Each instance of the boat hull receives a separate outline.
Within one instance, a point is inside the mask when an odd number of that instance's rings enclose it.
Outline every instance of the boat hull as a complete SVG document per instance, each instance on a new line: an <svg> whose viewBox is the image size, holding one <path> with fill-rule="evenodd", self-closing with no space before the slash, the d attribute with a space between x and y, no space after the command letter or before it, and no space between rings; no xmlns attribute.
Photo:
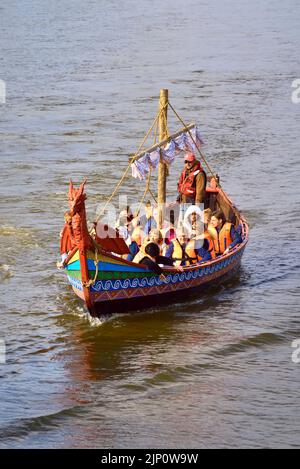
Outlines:
<svg viewBox="0 0 300 469"><path fill-rule="evenodd" d="M115 313L142 310L151 307L181 301L186 301L186 299L200 294L212 285L216 286L226 281L236 275L239 269L246 243L245 243L226 256L222 256L214 261L211 261L201 265L191 267L183 272L165 271L166 281L162 281L159 277L154 275L146 277L139 273L140 277L136 277L121 279L112 279L106 280L100 279L95 282L90 291L93 308L91 312L94 316L98 316ZM75 293L84 301L84 297L80 280L76 280L69 276L69 280ZM101 268L101 261L98 267Z"/></svg>

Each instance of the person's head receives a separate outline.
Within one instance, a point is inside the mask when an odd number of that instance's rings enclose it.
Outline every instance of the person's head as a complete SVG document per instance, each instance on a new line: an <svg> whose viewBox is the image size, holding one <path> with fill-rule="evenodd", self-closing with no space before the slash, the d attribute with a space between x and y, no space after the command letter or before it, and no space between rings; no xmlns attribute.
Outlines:
<svg viewBox="0 0 300 469"><path fill-rule="evenodd" d="M196 223L198 219L200 219L199 213L198 215L197 212L192 212L189 218L190 218L191 223Z"/></svg>
<svg viewBox="0 0 300 469"><path fill-rule="evenodd" d="M150 242L145 248L145 250L146 254L153 258L155 258L159 255L160 251L158 245L156 243Z"/></svg>
<svg viewBox="0 0 300 469"><path fill-rule="evenodd" d="M173 228L171 228L167 230L164 235L164 243L168 246L175 237L176 235L175 229Z"/></svg>
<svg viewBox="0 0 300 469"><path fill-rule="evenodd" d="M220 210L216 210L218 211L213 212L210 222L213 227L216 228L220 228L225 223L226 219L224 213Z"/></svg>
<svg viewBox="0 0 300 469"><path fill-rule="evenodd" d="M130 223L134 217L134 216L129 205L127 205L126 210L128 223Z"/></svg>
<svg viewBox="0 0 300 469"><path fill-rule="evenodd" d="M209 208L208 208L204 210L203 213L204 220L204 224L206 224L206 225L210 223L211 218L212 214L212 210Z"/></svg>
<svg viewBox="0 0 300 469"><path fill-rule="evenodd" d="M185 168L188 169L192 168L194 166L196 159L194 154L192 153L187 153L184 158Z"/></svg>
<svg viewBox="0 0 300 469"><path fill-rule="evenodd" d="M134 241L139 245L137 246L141 246L142 242L142 237L143 239L142 232L142 231L140 227L138 226L136 227L135 227L131 235L132 242L133 241Z"/></svg>
<svg viewBox="0 0 300 469"><path fill-rule="evenodd" d="M151 202L152 201L148 200L145 205L145 213L147 218L150 218L152 216L153 212Z"/></svg>
<svg viewBox="0 0 300 469"><path fill-rule="evenodd" d="M156 229L152 229L149 234L150 240L152 242L154 242L158 244L161 244L163 240L162 234L161 234L160 230Z"/></svg>
<svg viewBox="0 0 300 469"><path fill-rule="evenodd" d="M187 234L186 233L184 229L180 228L181 229L178 229L176 234L177 236L177 238L180 243L181 244L185 244L188 240Z"/></svg>

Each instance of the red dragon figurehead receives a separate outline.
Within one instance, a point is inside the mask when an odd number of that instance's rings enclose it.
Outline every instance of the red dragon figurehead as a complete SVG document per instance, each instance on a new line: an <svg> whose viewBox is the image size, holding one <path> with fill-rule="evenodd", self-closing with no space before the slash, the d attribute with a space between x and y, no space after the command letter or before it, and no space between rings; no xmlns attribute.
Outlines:
<svg viewBox="0 0 300 469"><path fill-rule="evenodd" d="M74 186L72 180L70 180L68 198L69 199L70 215L72 218L72 226L74 238L76 245L80 247L90 248L92 244L91 238L87 228L86 215L85 205L86 195L84 192L84 188L86 181L81 183L77 190Z"/></svg>

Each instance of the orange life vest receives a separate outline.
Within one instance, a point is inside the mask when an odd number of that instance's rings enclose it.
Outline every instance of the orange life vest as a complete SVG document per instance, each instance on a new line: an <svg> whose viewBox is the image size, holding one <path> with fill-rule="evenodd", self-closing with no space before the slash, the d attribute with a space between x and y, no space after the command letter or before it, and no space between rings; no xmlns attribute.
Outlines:
<svg viewBox="0 0 300 469"><path fill-rule="evenodd" d="M202 236L201 236L204 241L206 239L208 242L209 243L208 250L210 252L212 259L214 259L216 258L216 254L214 244L214 240L212 236L209 232L208 230L205 230Z"/></svg>
<svg viewBox="0 0 300 469"><path fill-rule="evenodd" d="M203 257L197 253L196 254L195 247L195 243L198 239L191 239L187 245L186 249L186 253L189 259L187 259L187 265L195 264L196 263L203 260ZM214 251L213 241L211 237L208 232L204 232L201 239L205 240L206 238L209 242L209 246L208 251L210 252L212 259L216 259L215 249Z"/></svg>
<svg viewBox="0 0 300 469"><path fill-rule="evenodd" d="M216 254L215 250L214 243L213 239L210 233L206 230L204 233L205 240L206 239L207 239L209 243L208 251L209 251L212 257L212 259L214 259L216 258Z"/></svg>
<svg viewBox="0 0 300 469"><path fill-rule="evenodd" d="M187 246L186 251L187 255L191 258L196 260L192 262L195 263L202 260L202 257L196 254L195 250L195 243L193 243L193 241L202 240L207 240L208 242L208 251L211 255L212 259L216 259L216 255L214 247L214 242L212 237L210 233L206 230L205 230L203 234L201 236L197 237L189 242Z"/></svg>
<svg viewBox="0 0 300 469"><path fill-rule="evenodd" d="M186 251L176 238L172 240L172 243L174 247L174 250L172 256L173 259L177 259L174 263L175 266L180 266L183 259L184 261L185 257L185 253Z"/></svg>
<svg viewBox="0 0 300 469"><path fill-rule="evenodd" d="M201 171L203 174L203 170L200 164L201 163L197 161L195 165L192 168L190 172L188 172L185 170L182 172L178 183L178 190L180 194L187 196L195 196L196 194L196 188L194 182L195 178Z"/></svg>
<svg viewBox="0 0 300 469"><path fill-rule="evenodd" d="M194 264L198 262L198 260L201 260L200 256L197 255L195 251L195 240L193 239L189 241L186 247L186 253L187 257L188 257L186 261L186 265L190 265Z"/></svg>
<svg viewBox="0 0 300 469"><path fill-rule="evenodd" d="M223 254L225 250L229 247L233 240L230 233L232 226L232 224L228 222L225 222L218 234L218 232L215 228L210 225L208 229L209 234L212 236L213 240L214 249L216 254Z"/></svg>

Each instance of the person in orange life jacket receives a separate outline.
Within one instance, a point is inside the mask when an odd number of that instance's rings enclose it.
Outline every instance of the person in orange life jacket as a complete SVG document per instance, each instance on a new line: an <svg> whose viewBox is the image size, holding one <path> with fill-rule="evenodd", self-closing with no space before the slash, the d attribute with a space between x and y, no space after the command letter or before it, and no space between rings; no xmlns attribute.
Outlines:
<svg viewBox="0 0 300 469"><path fill-rule="evenodd" d="M155 219L153 215L153 210L150 199L148 200L145 205L145 215L143 215L140 219L140 224L145 234L147 235L150 233L151 229L155 229L157 228L157 224Z"/></svg>
<svg viewBox="0 0 300 469"><path fill-rule="evenodd" d="M209 245L208 250L211 254L212 259L216 259L216 255L214 245L213 238L208 229L209 225L210 227L210 222L212 214L212 209L208 208L203 211L203 222L204 224L203 229L203 233L198 237L196 238L201 239L206 239Z"/></svg>
<svg viewBox="0 0 300 469"><path fill-rule="evenodd" d="M176 237L172 239L166 251L166 252L165 256L171 259L173 259L174 263L174 265L178 266L182 266L186 265L186 248L188 241L187 235L183 229L179 229L176 233Z"/></svg>
<svg viewBox="0 0 300 469"><path fill-rule="evenodd" d="M212 259L212 255L210 251L210 244L209 240L205 236L202 229L198 229L196 233L193 236L188 243L186 247L187 265L204 262L208 261Z"/></svg>
<svg viewBox="0 0 300 469"><path fill-rule="evenodd" d="M145 248L145 255L139 262L139 264L142 264L148 267L148 269L153 271L159 275L161 280L166 280L165 275L164 277L163 271L159 265L160 264L172 266L173 262L172 260L160 255L158 244L150 242ZM182 269L178 268L177 271L182 271Z"/></svg>
<svg viewBox="0 0 300 469"><path fill-rule="evenodd" d="M178 190L179 194L177 200L178 202L195 204L204 203L205 199L207 178L205 172L201 166L200 162L196 160L194 153L187 153L184 159L185 167L181 174L178 184Z"/></svg>
<svg viewBox="0 0 300 469"><path fill-rule="evenodd" d="M211 219L210 224L208 227L209 232L213 238L214 247L217 255L226 254L238 244L242 242L242 238L240 232L240 230L236 230L233 224L227 221L222 211L218 210L213 213Z"/></svg>

